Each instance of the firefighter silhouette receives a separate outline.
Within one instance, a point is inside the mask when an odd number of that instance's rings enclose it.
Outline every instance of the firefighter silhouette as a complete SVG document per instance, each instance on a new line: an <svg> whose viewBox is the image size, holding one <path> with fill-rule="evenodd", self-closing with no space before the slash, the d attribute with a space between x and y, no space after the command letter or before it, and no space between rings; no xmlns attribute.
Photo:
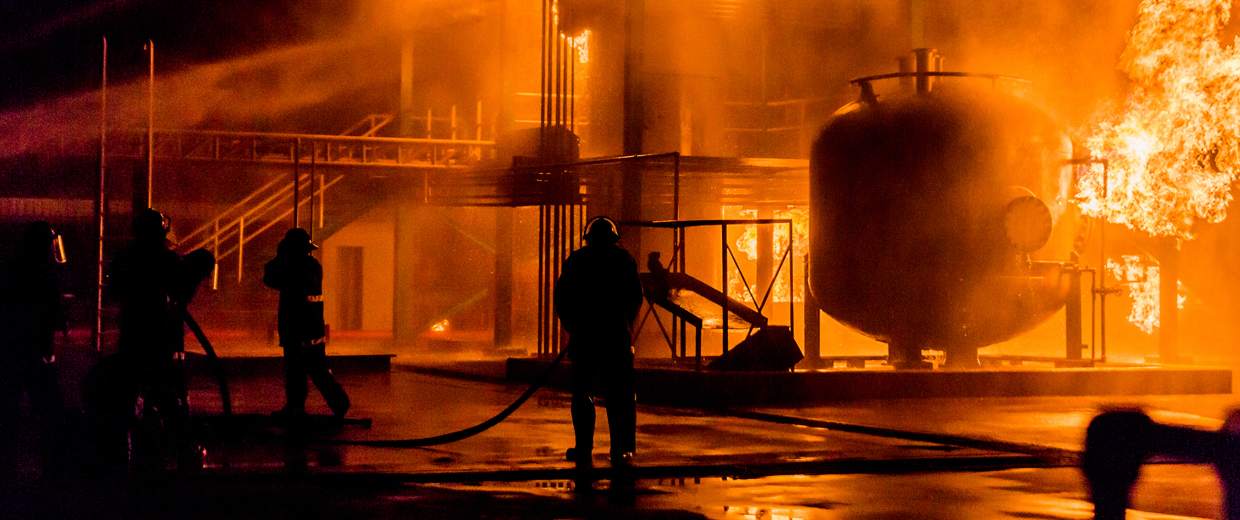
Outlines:
<svg viewBox="0 0 1240 520"><path fill-rule="evenodd" d="M306 378L311 379L336 417L343 418L350 406L350 399L327 367L325 351L326 344L322 294L322 266L310 253L317 248L306 230L294 227L288 231L278 246L276 257L265 265L263 284L279 291L278 326L279 341L284 350L286 405L274 414L279 417L293 418L304 414L308 390Z"/></svg>
<svg viewBox="0 0 1240 520"><path fill-rule="evenodd" d="M64 249L59 236L47 221L39 221L28 224L14 252L0 265L0 429L5 450L15 448L14 437L18 431L21 396L25 393L34 415L42 428L41 442L45 457L52 455L64 421L62 398L58 387L55 363L54 334L67 332L67 316L62 305L57 267L64 262Z"/></svg>
<svg viewBox="0 0 1240 520"><path fill-rule="evenodd" d="M117 394L106 398L90 394L88 402L112 402L111 412L120 413L125 403L133 403L141 395L146 417L153 411L162 424L162 434L169 436L176 452L178 469L198 469L202 463L202 451L194 439L189 423L189 405L184 373L184 323L181 313L210 269L199 264L214 263L214 257L203 249L190 254L196 260L187 266L180 255L170 249L166 236L169 231L169 219L158 211L148 208L137 214L133 224L134 240L118 252L108 268L108 295L120 303L119 360L100 367L113 367L124 372L105 376L126 383L117 385ZM124 419L112 418L107 423L119 428L124 426ZM150 454L158 450L135 450Z"/></svg>
<svg viewBox="0 0 1240 520"><path fill-rule="evenodd" d="M607 217L596 217L588 222L584 237L586 245L570 254L563 264L562 273L555 285L554 300L556 314L569 334L568 355L572 362L572 394L571 409L576 446L568 451L568 458L581 467L591 466L595 420L594 398L596 384L600 387L607 411L611 442L610 453L613 468L630 466L635 449L635 394L631 335L634 321L644 299L635 262L629 253L617 245L619 237L615 223Z"/></svg>

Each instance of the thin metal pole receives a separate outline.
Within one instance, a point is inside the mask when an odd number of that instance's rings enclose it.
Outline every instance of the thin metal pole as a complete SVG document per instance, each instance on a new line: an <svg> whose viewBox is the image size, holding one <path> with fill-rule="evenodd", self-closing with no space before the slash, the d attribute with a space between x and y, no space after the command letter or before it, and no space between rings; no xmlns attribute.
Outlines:
<svg viewBox="0 0 1240 520"><path fill-rule="evenodd" d="M561 34L559 46L561 50L561 66L562 76L560 104L562 112L561 123L567 131L570 126L569 122L568 103L569 67L569 48L566 36ZM565 139L568 139L567 134Z"/></svg>
<svg viewBox="0 0 1240 520"><path fill-rule="evenodd" d="M545 355L544 347L545 312L546 281L545 264L545 242L544 237L545 231L546 209L546 205L539 205L538 265L538 274L539 278L538 289L538 323L537 334L538 354L540 358Z"/></svg>
<svg viewBox="0 0 1240 520"><path fill-rule="evenodd" d="M680 194L680 174L679 170L680 166L680 152L673 152L673 164L674 168L673 187L673 220L680 220L679 204Z"/></svg>
<svg viewBox="0 0 1240 520"><path fill-rule="evenodd" d="M299 227L299 213L298 208L300 199L299 192L299 175L300 159L301 137L295 139L294 143L293 158L294 169L293 188L293 208L292 217L293 223L292 227L295 228Z"/></svg>
<svg viewBox="0 0 1240 520"><path fill-rule="evenodd" d="M148 177L147 182L147 207L150 208L153 204L153 156L154 152L153 131L153 103L154 81L154 51L153 40L148 40L149 60L148 101L148 126L147 173Z"/></svg>
<svg viewBox="0 0 1240 520"><path fill-rule="evenodd" d="M552 262L551 266L552 272L551 280L552 284L556 283L556 277L559 273L560 251L564 246L563 237L563 229L564 223L563 218L564 206L558 204L553 206L554 210L553 212L554 218L552 230ZM552 327L551 332L553 349L552 354L559 354L559 326L556 325L556 317L552 312Z"/></svg>
<svg viewBox="0 0 1240 520"><path fill-rule="evenodd" d="M542 3L541 26L540 61L540 120L539 141L540 151L542 149L546 125L547 125L547 99L548 89L547 80L548 58L547 46L548 4L551 0L544 0Z"/></svg>
<svg viewBox="0 0 1240 520"><path fill-rule="evenodd" d="M580 53L576 48L576 44L571 47L573 51L570 56L570 70L569 109L570 128L572 132L576 133L575 104L575 65L579 58L576 56Z"/></svg>
<svg viewBox="0 0 1240 520"><path fill-rule="evenodd" d="M788 251L787 255L788 261L788 287L789 309L789 329L790 333L795 332L794 306L795 296L794 273L795 271L794 266L795 256L793 228L793 224L790 220L788 223Z"/></svg>
<svg viewBox="0 0 1240 520"><path fill-rule="evenodd" d="M316 166L317 142L312 141L312 151L310 159L310 171L309 180L310 192L308 197L310 220L308 227L311 241L314 239L315 221L315 186Z"/></svg>
<svg viewBox="0 0 1240 520"><path fill-rule="evenodd" d="M455 104L451 106L450 114L451 134L451 140L457 140L457 107Z"/></svg>
<svg viewBox="0 0 1240 520"><path fill-rule="evenodd" d="M106 144L107 122L107 40L105 35L102 40L101 114L100 119L100 162L98 186L98 197L96 202L97 254L96 258L97 278L95 325L92 334L92 342L96 352L101 351L102 335L103 326L102 321L102 296L104 288L104 248L106 201Z"/></svg>
<svg viewBox="0 0 1240 520"><path fill-rule="evenodd" d="M237 272L237 278L238 282L242 282L244 252L243 248L245 240L245 219L243 215L238 222L238 242L237 251L238 255Z"/></svg>
<svg viewBox="0 0 1240 520"><path fill-rule="evenodd" d="M554 52L553 56L554 70L554 121L556 126L562 125L562 115L561 111L562 93L561 83L562 61L560 39L558 32L558 22L556 25L556 34L551 35Z"/></svg>
<svg viewBox="0 0 1240 520"><path fill-rule="evenodd" d="M722 353L728 352L728 310L727 306L729 294L728 293L728 256L727 225L723 224L721 228L721 291L724 296L722 304Z"/></svg>

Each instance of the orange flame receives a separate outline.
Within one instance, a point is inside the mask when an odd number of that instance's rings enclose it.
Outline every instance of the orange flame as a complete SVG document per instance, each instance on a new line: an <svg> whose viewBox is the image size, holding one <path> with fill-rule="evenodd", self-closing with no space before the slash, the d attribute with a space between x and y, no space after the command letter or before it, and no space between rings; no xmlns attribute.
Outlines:
<svg viewBox="0 0 1240 520"><path fill-rule="evenodd" d="M1158 266L1146 266L1141 257L1136 255L1124 255L1121 263L1108 259L1107 270L1122 283L1128 285L1129 295L1134 301L1128 320L1145 333L1151 334L1160 326L1160 301L1159 296L1160 270ZM1186 295L1177 295L1177 307L1182 309L1186 299Z"/></svg>
<svg viewBox="0 0 1240 520"><path fill-rule="evenodd" d="M1192 239L1194 222L1218 222L1224 218L1231 198L1230 185L1236 179L1240 140L1240 50L1237 45L1224 46L1220 38L1229 18L1230 0L1142 0L1138 22L1131 33L1119 67L1129 75L1134 87L1121 113L1113 115L1099 125L1085 143L1094 157L1110 161L1105 180L1096 168L1078 182L1079 206L1085 214L1160 236ZM1149 334L1159 325L1158 267L1143 267L1138 257L1125 257L1121 264L1108 259L1108 267L1128 283L1134 304L1128 320Z"/></svg>
<svg viewBox="0 0 1240 520"><path fill-rule="evenodd" d="M784 210L775 210L772 218L793 220L792 232L795 240L793 246L792 258L798 266L804 257L804 249L808 243L808 209L804 207L795 207ZM758 304L750 296L751 290L759 301L765 293L767 287L758 287L754 280L747 280L750 284L750 291L745 291L745 284L736 270L729 270L728 291L730 297ZM746 225L741 235L734 240L734 248L739 253L743 253L748 260L754 261L758 258L757 235L757 225ZM789 294L787 275L789 264L787 260L778 273L773 273L776 277L768 302L788 302ZM788 229L786 225L774 225L773 230L772 256L774 263L773 268L777 267L788 246ZM724 206L724 218L758 218L757 210L748 210L738 206ZM804 285L797 283L793 295L794 301L801 302L804 298ZM802 276L802 272L796 272L793 276Z"/></svg>
<svg viewBox="0 0 1240 520"><path fill-rule="evenodd" d="M1110 160L1105 197L1100 170L1079 180L1080 208L1087 214L1159 236L1175 236L1191 240L1194 221L1220 222L1231 199L1229 185L1236 178L1240 132L1240 49L1220 44L1220 36L1229 16L1230 0L1144 0L1140 7L1140 19L1132 31L1119 65L1135 83L1123 112L1101 123L1085 144L1096 157Z"/></svg>

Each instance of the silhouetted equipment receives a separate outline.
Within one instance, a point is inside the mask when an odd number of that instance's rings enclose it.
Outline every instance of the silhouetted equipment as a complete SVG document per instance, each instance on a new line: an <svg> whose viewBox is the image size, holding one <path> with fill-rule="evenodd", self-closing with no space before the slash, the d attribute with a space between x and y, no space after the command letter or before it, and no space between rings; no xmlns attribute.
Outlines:
<svg viewBox="0 0 1240 520"><path fill-rule="evenodd" d="M762 313L770 301L778 279L786 280L789 287L795 287L791 254L794 240L793 220L784 219L675 220L623 223L628 226L669 230L673 232L673 253L669 262L670 269L662 265L660 253L651 253L646 266L651 271L641 274L643 289L651 306L642 322L653 315L674 357L687 358L687 324L695 327L695 370L702 370L702 353L701 342L703 329L718 329L721 333L721 351L729 350L729 329L747 329L747 335L767 326L769 320ZM739 229L735 226L786 226L788 241L766 289L758 287L756 292L749 285L730 245L729 228ZM717 226L720 231L720 287L729 287L729 274L738 273L742 281L743 293L736 298L684 272L686 248L684 231L689 228ZM663 308L672 314L671 334L665 328L654 307ZM793 298L788 298L789 316L793 315ZM756 305L754 309L741 299L746 297Z"/></svg>
<svg viewBox="0 0 1240 520"><path fill-rule="evenodd" d="M721 371L790 371L804 357L788 326L765 326L717 358L706 367L708 370Z"/></svg>
<svg viewBox="0 0 1240 520"><path fill-rule="evenodd" d="M1089 486L1090 498L1094 505L1094 518L1101 520L1124 520L1141 465L1154 458L1181 463L1205 463L1214 465L1224 488L1223 519L1240 520L1240 411L1233 411L1218 432L1155 423L1143 412L1136 410L1122 410L1103 413L1093 419L1087 429L1081 465Z"/></svg>
<svg viewBox="0 0 1240 520"><path fill-rule="evenodd" d="M946 350L948 365L977 366L977 348L1012 338L1037 326L1064 305L1070 282L1059 272L1070 251L1077 220L1072 195L1071 143L1048 116L1030 103L991 85L1012 79L990 75L987 82L943 79L977 75L935 71L919 65L935 61L918 59L918 71L855 79L867 96L838 110L815 141L810 162L810 288L820 308L847 326L889 344L889 360L898 366L919 367L922 349ZM899 77L915 77L917 88L874 96L871 81Z"/></svg>

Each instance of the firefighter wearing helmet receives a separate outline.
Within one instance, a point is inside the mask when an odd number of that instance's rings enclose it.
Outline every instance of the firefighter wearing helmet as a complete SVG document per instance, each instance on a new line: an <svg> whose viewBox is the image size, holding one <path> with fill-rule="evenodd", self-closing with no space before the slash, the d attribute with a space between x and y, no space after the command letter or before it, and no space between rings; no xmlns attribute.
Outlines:
<svg viewBox="0 0 1240 520"><path fill-rule="evenodd" d="M149 208L140 212L132 223L133 241L116 254L107 271L107 295L120 303L120 319L118 347L127 382L122 391L128 395L115 397L117 401L133 403L139 392L146 406L159 411L166 431L171 437L176 452L178 469L199 469L202 463L202 451L195 441L190 429L188 397L184 374L184 322L181 314L205 276L202 268L187 269L179 254L171 250L167 236L170 230L169 219L160 212ZM214 264L213 255L208 262Z"/></svg>
<svg viewBox="0 0 1240 520"><path fill-rule="evenodd" d="M317 249L308 232L300 227L289 230L278 245L276 258L265 264L263 284L279 291L278 325L279 341L284 350L284 361L286 377L286 405L272 415L280 418L295 419L304 415L308 391L307 378L311 379L337 418L343 418L350 406L350 401L346 393L333 376L326 363L326 330L323 314L322 282L323 276L321 264L309 253Z"/></svg>
<svg viewBox="0 0 1240 520"><path fill-rule="evenodd" d="M27 226L17 247L0 266L0 424L6 458L16 446L12 441L16 431L21 396L25 393L42 428L42 448L45 456L54 456L64 420L62 400L57 383L55 364L54 334L67 331L67 316L62 304L57 264L64 263L64 252L59 236L47 221L37 221Z"/></svg>
<svg viewBox="0 0 1240 520"><path fill-rule="evenodd" d="M588 222L584 235L586 245L570 254L563 264L562 273L555 285L554 304L556 313L569 335L568 354L572 362L572 391L571 411L575 434L575 448L568 450L568 458L582 468L591 466L595 418L593 398L597 383L606 401L611 443L610 450L612 467L622 468L630 466L635 449L635 400L632 340L632 327L643 300L636 264L631 255L617 245L619 235L616 223L606 217L596 217Z"/></svg>

